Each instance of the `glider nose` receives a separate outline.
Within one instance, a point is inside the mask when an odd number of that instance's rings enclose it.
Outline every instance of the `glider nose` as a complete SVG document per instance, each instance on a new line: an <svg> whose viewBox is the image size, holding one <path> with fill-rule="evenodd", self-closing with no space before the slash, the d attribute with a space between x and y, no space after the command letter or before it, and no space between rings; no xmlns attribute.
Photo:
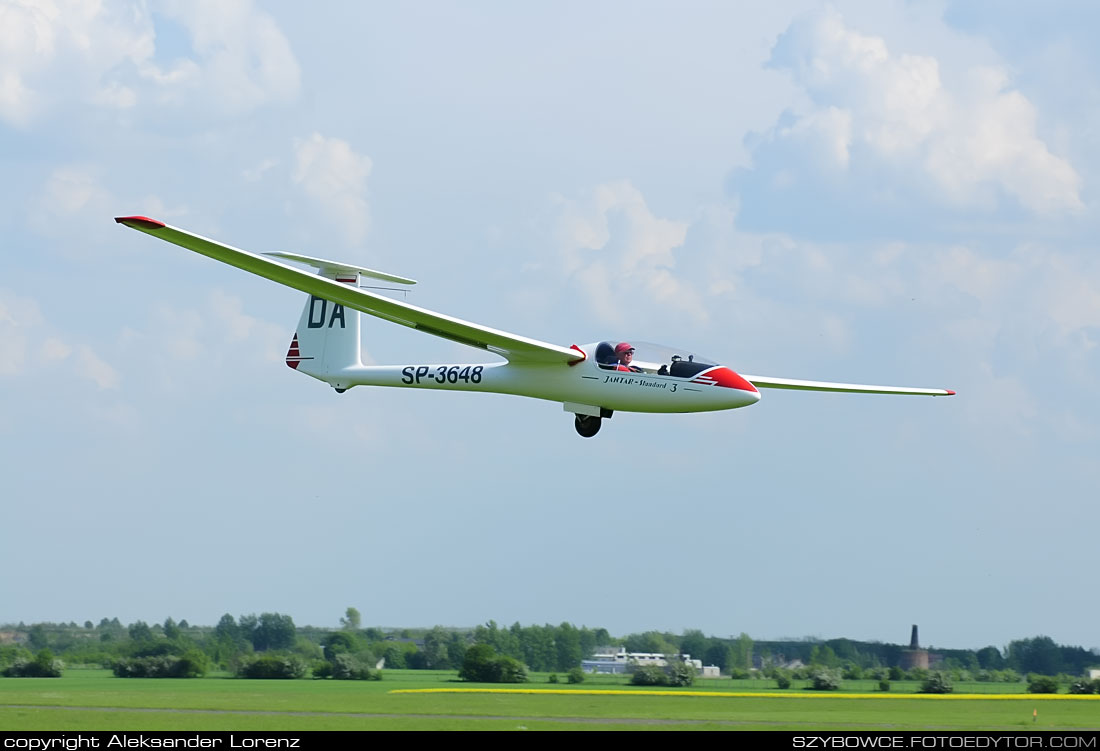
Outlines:
<svg viewBox="0 0 1100 751"><path fill-rule="evenodd" d="M718 366L705 371L699 374L693 379L694 383L718 387L730 402L735 406L747 406L760 400L760 394L754 385L730 368L722 366Z"/></svg>

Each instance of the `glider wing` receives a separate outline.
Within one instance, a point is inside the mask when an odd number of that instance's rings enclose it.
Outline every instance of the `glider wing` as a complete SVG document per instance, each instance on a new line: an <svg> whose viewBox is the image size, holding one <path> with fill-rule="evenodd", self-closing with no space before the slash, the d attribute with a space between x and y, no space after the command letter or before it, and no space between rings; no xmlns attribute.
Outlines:
<svg viewBox="0 0 1100 751"><path fill-rule="evenodd" d="M919 395L934 396L952 396L956 394L953 390L853 384L800 380L750 375L741 373L742 377L758 388L768 388L815 391L878 394Z"/></svg>
<svg viewBox="0 0 1100 751"><path fill-rule="evenodd" d="M568 364L586 358L583 352L490 328L401 302L294 268L262 256L232 247L143 216L117 217L116 222L284 285L370 315L469 346L495 353L515 362L556 363ZM409 283L413 280L370 272L373 277ZM318 265L315 260L282 253L282 257ZM358 269L344 264L329 262L331 266Z"/></svg>

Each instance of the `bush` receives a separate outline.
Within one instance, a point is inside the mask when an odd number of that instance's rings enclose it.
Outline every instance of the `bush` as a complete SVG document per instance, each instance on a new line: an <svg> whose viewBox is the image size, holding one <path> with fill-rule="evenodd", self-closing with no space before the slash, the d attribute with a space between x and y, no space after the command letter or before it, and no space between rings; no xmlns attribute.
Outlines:
<svg viewBox="0 0 1100 751"><path fill-rule="evenodd" d="M694 667L681 661L673 661L665 666L647 665L636 668L631 678L631 684L645 686L689 686L693 684L696 674Z"/></svg>
<svg viewBox="0 0 1100 751"><path fill-rule="evenodd" d="M665 685L665 674L663 669L657 666L651 665L637 667L634 671L631 677L631 685L648 686Z"/></svg>
<svg viewBox="0 0 1100 751"><path fill-rule="evenodd" d="M878 685L881 692L890 692L891 683L887 680L880 680Z"/></svg>
<svg viewBox="0 0 1100 751"><path fill-rule="evenodd" d="M516 659L506 656L499 656L491 646L483 644L475 644L467 649L464 656L462 668L459 672L459 678L466 681L493 683L518 683L527 682L528 678L525 666Z"/></svg>
<svg viewBox="0 0 1100 751"><path fill-rule="evenodd" d="M2 674L6 677L45 677L50 678L61 677L64 665L60 659L55 658L49 649L41 649L33 660L29 660L22 654L15 657L11 665L5 669Z"/></svg>
<svg viewBox="0 0 1100 751"><path fill-rule="evenodd" d="M903 671L897 666L893 666L889 668L888 675L888 679L892 681L902 680L904 676Z"/></svg>
<svg viewBox="0 0 1100 751"><path fill-rule="evenodd" d="M731 679L748 679L751 674L747 669L739 668L730 668L729 672Z"/></svg>
<svg viewBox="0 0 1100 751"><path fill-rule="evenodd" d="M506 656L497 657L496 682L505 683L523 683L528 681L527 669L524 665L514 658Z"/></svg>
<svg viewBox="0 0 1100 751"><path fill-rule="evenodd" d="M567 680L569 684L579 684L584 682L585 678L584 671L579 667L574 667L567 672Z"/></svg>
<svg viewBox="0 0 1100 751"><path fill-rule="evenodd" d="M812 690L835 690L839 689L840 679L839 675L836 671L826 668L819 668L810 676Z"/></svg>
<svg viewBox="0 0 1100 751"><path fill-rule="evenodd" d="M331 663L326 660L318 660L314 662L311 670L313 677L317 679L324 679L331 678L333 674L333 668Z"/></svg>
<svg viewBox="0 0 1100 751"><path fill-rule="evenodd" d="M672 686L692 686L696 676L696 670L691 664L677 660L666 666L667 685Z"/></svg>
<svg viewBox="0 0 1100 751"><path fill-rule="evenodd" d="M939 671L931 673L923 682L919 693L928 694L945 694L953 692L953 686L947 675Z"/></svg>
<svg viewBox="0 0 1100 751"><path fill-rule="evenodd" d="M116 677L131 678L196 678L204 675L208 667L208 659L206 655L196 650L192 650L181 656L164 654L129 658L121 658L114 662L112 669Z"/></svg>
<svg viewBox="0 0 1100 751"><path fill-rule="evenodd" d="M777 685L779 689L789 689L791 685L791 679L785 675L779 674L776 678Z"/></svg>
<svg viewBox="0 0 1100 751"><path fill-rule="evenodd" d="M1028 692L1034 694L1056 694L1059 690L1059 683L1055 677L1038 675L1032 675L1028 676Z"/></svg>
<svg viewBox="0 0 1100 751"><path fill-rule="evenodd" d="M370 667L355 656L347 653L337 653L331 661L332 667L332 678L338 680L374 680Z"/></svg>
<svg viewBox="0 0 1100 751"><path fill-rule="evenodd" d="M296 655L262 655L243 660L236 670L236 677L254 679L296 679L305 677L308 671L306 663Z"/></svg>
<svg viewBox="0 0 1100 751"><path fill-rule="evenodd" d="M548 678L548 683L553 684L558 684L559 680L556 673L551 673Z"/></svg>
<svg viewBox="0 0 1100 751"><path fill-rule="evenodd" d="M1092 681L1082 678L1071 682L1069 686L1069 694L1084 695L1091 694L1096 692L1097 684L1100 684L1100 681Z"/></svg>

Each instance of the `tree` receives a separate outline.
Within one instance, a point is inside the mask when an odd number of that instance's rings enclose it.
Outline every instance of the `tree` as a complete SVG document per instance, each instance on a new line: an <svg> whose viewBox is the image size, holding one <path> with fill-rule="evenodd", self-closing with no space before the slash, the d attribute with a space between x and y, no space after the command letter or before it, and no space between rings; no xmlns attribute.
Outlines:
<svg viewBox="0 0 1100 751"><path fill-rule="evenodd" d="M831 667L835 667L840 663L833 649L827 645L815 645L811 653L809 664L817 666Z"/></svg>
<svg viewBox="0 0 1100 751"><path fill-rule="evenodd" d="M748 671L752 669L753 640L746 633L742 632L730 648L730 652L727 658L728 663L727 668L731 670L736 669Z"/></svg>
<svg viewBox="0 0 1100 751"><path fill-rule="evenodd" d="M32 650L41 650L47 648L48 644L48 637L45 629L42 624L35 624L29 630L27 636L27 643Z"/></svg>
<svg viewBox="0 0 1100 751"><path fill-rule="evenodd" d="M162 630L166 638L170 640L175 640L179 638L181 634L180 628L171 617L167 617L162 626Z"/></svg>
<svg viewBox="0 0 1100 751"><path fill-rule="evenodd" d="M976 654L977 661L980 668L988 670L998 670L1004 668L1004 659L1000 651L996 647L988 646L979 650Z"/></svg>
<svg viewBox="0 0 1100 751"><path fill-rule="evenodd" d="M340 654L354 654L360 651L362 646L358 639L352 634L345 631L329 633L322 641L323 652L325 659L331 662Z"/></svg>
<svg viewBox="0 0 1100 751"><path fill-rule="evenodd" d="M139 620L129 626L128 631L130 638L133 642L140 644L152 641L154 638L151 628L143 621Z"/></svg>
<svg viewBox="0 0 1100 751"><path fill-rule="evenodd" d="M690 629L684 631L680 641L680 653L689 655L697 659L704 659L708 649L710 640L705 636L701 630L695 629Z"/></svg>
<svg viewBox="0 0 1100 751"><path fill-rule="evenodd" d="M577 629L567 622L563 622L558 627L554 636L554 641L556 652L556 669L566 671L578 666L584 657L582 650L580 635Z"/></svg>
<svg viewBox="0 0 1100 751"><path fill-rule="evenodd" d="M1049 637L1041 636L1035 638L1013 641L1008 645L1006 661L1009 666L1021 673L1036 673L1042 675L1054 675L1064 671L1061 648Z"/></svg>
<svg viewBox="0 0 1100 751"><path fill-rule="evenodd" d="M424 655L427 669L438 670L451 668L448 656L447 647L449 636L446 630L441 626L434 626L424 637Z"/></svg>
<svg viewBox="0 0 1100 751"><path fill-rule="evenodd" d="M360 629L361 625L361 616L359 611L353 607L348 607L346 610L346 615L339 620L343 629L355 631Z"/></svg>
<svg viewBox="0 0 1100 751"><path fill-rule="evenodd" d="M650 631L641 634L631 634L624 639L624 646L627 652L666 654L678 654L676 647L670 642L660 632Z"/></svg>
<svg viewBox="0 0 1100 751"><path fill-rule="evenodd" d="M274 613L262 613L257 620L255 616L241 616L240 621L241 629L248 635L256 651L279 650L292 648L296 640L296 629L291 616ZM256 624L250 631L246 630L246 625Z"/></svg>
<svg viewBox="0 0 1100 751"><path fill-rule="evenodd" d="M452 668L463 664L468 645L465 636L457 632L452 632L447 643L447 655L448 661Z"/></svg>

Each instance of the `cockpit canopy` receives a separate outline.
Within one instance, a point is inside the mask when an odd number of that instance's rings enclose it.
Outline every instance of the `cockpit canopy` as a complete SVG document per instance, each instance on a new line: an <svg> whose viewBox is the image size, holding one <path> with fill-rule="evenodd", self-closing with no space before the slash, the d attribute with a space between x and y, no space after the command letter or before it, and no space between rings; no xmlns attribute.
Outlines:
<svg viewBox="0 0 1100 751"><path fill-rule="evenodd" d="M610 340L597 343L591 348L586 348L599 368L607 370L626 370L673 377L689 378L718 364L712 360L684 350L635 340ZM616 349L623 350L622 344L627 344L633 351L633 356L628 366L624 366Z"/></svg>

